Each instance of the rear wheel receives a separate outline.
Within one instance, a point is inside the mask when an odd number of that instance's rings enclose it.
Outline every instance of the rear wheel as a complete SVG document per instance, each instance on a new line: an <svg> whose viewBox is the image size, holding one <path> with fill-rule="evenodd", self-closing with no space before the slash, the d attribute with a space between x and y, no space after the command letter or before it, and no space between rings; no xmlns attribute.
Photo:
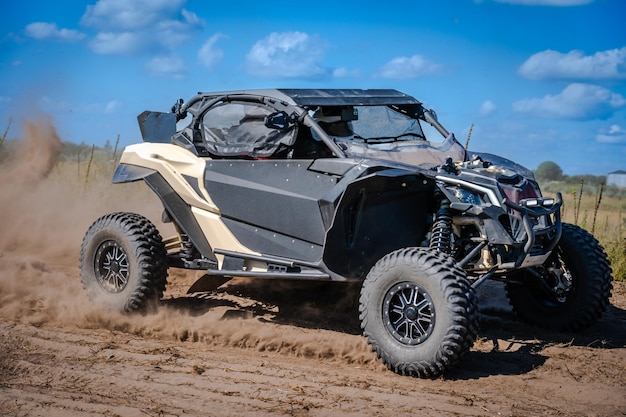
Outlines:
<svg viewBox="0 0 626 417"><path fill-rule="evenodd" d="M608 306L612 287L612 273L609 261L602 247L592 235L580 227L570 224L563 224L562 236L553 254L542 267L519 272L515 281L507 282L505 288L511 305L520 318L528 323L553 330L573 332L584 330L597 322Z"/></svg>
<svg viewBox="0 0 626 417"><path fill-rule="evenodd" d="M84 237L81 249L80 264L82 283L90 298L108 308L126 312L143 309L150 305L154 305L162 296L165 289L167 274L166 251L159 233L155 226L143 216L132 213L113 213L101 217L92 224Z"/></svg>
<svg viewBox="0 0 626 417"><path fill-rule="evenodd" d="M469 351L476 337L477 323L474 292L464 273L449 256L426 248L406 248L390 253L377 262L363 282L359 306L361 326L372 348L387 367L398 374L422 377L434 377L455 364Z"/></svg>

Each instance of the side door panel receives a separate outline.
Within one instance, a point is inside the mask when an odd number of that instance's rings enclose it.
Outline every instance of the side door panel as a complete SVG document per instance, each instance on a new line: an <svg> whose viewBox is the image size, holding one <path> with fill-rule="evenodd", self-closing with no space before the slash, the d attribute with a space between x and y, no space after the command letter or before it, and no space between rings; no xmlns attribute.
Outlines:
<svg viewBox="0 0 626 417"><path fill-rule="evenodd" d="M254 250L265 254L309 260L320 259L326 233L326 228L320 207L320 202L326 194L338 184L340 176L308 170L313 160L212 160L207 162L204 182L205 188L220 211L222 218L241 243Z"/></svg>

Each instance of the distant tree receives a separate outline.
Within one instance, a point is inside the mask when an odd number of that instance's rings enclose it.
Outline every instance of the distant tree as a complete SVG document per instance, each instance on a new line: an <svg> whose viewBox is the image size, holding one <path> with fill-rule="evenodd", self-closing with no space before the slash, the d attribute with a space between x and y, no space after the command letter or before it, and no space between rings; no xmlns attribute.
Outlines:
<svg viewBox="0 0 626 417"><path fill-rule="evenodd" d="M559 165L554 162L550 161L541 162L535 171L535 175L538 181L559 181L563 179L563 172Z"/></svg>

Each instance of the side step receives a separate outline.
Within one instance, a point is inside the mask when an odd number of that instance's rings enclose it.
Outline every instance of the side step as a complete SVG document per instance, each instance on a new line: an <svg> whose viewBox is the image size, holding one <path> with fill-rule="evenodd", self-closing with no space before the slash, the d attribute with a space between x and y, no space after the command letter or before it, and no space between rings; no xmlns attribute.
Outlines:
<svg viewBox="0 0 626 417"><path fill-rule="evenodd" d="M215 269L210 269L206 271L206 275L218 275L232 277L246 277L276 279L294 279L317 280L330 280L330 274L320 271L319 264L284 258L267 255L258 255L236 252L220 249L215 249L214 254L224 255L223 269L219 270ZM261 262L266 263L268 267L268 271L248 271L243 269L243 265L246 260Z"/></svg>
<svg viewBox="0 0 626 417"><path fill-rule="evenodd" d="M322 272L279 272L269 271L271 272L257 271L231 270L207 270L205 274L212 276L241 277L277 279L307 279L314 280L330 280L330 275Z"/></svg>

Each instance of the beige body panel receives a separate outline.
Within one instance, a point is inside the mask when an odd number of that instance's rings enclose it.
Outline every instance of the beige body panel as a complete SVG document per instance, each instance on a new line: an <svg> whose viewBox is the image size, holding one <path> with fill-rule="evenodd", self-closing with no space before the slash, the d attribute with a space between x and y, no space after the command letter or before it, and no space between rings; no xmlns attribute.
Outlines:
<svg viewBox="0 0 626 417"><path fill-rule="evenodd" d="M255 255L261 255L260 253L252 251L238 241L222 221L220 216L211 212L192 207L192 212L199 224L210 245L215 249L220 249ZM222 268L223 259L223 255L215 254L220 268Z"/></svg>
<svg viewBox="0 0 626 417"><path fill-rule="evenodd" d="M206 167L206 162L211 159L198 157L181 147L173 144L144 142L126 147L121 157L120 163L133 165L152 169L160 173L167 182L184 201L190 205L192 213L212 248L256 255L260 254L252 251L238 241L221 220L219 208L214 204L204 186L204 174ZM196 178L201 195L184 179L183 175ZM215 254L221 269L224 256Z"/></svg>
<svg viewBox="0 0 626 417"><path fill-rule="evenodd" d="M162 143L144 143L132 145L125 148L119 163L129 164L153 169L161 174L167 182L185 202L191 206L203 209L219 215L219 209L212 201L204 188L203 181L207 158L201 158L194 155L180 146ZM181 175L186 175L198 179L198 185L202 195L201 197Z"/></svg>

